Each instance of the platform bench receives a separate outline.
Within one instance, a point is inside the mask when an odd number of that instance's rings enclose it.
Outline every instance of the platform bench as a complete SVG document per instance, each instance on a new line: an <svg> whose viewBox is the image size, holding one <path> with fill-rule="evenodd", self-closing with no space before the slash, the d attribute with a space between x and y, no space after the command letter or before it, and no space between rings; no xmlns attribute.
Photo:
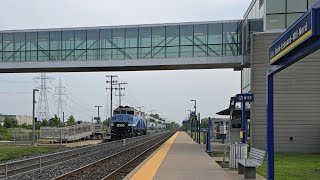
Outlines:
<svg viewBox="0 0 320 180"><path fill-rule="evenodd" d="M238 164L238 174L244 174L244 179L256 179L256 167L260 167L262 164L264 160L265 155L265 151L259 150L260 149L251 148L251 150L247 159L241 160L237 160Z"/></svg>

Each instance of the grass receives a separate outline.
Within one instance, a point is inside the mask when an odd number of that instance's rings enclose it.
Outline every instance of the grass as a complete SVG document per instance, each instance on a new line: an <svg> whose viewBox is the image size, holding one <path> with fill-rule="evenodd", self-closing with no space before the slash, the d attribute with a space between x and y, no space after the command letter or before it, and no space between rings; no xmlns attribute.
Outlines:
<svg viewBox="0 0 320 180"><path fill-rule="evenodd" d="M213 152L209 154L211 157L223 157L224 156L224 152L216 151ZM226 157L229 157L229 152L226 152Z"/></svg>
<svg viewBox="0 0 320 180"><path fill-rule="evenodd" d="M316 180L320 179L320 154L315 154L293 153L276 153L275 156L275 179L279 179L298 180L303 179L312 180ZM267 174L266 175L267 164L266 160L265 160L262 167L257 168L257 173L261 175L266 178Z"/></svg>
<svg viewBox="0 0 320 180"><path fill-rule="evenodd" d="M205 132L200 132L200 141L203 145L205 140L204 141L204 137L203 133ZM196 142L195 136L196 137L195 135L197 134L194 132L193 133L193 138Z"/></svg>
<svg viewBox="0 0 320 180"><path fill-rule="evenodd" d="M24 146L6 145L1 145L0 148L0 161L14 159L22 156L26 156L43 153L48 152L55 152L60 147L56 146Z"/></svg>

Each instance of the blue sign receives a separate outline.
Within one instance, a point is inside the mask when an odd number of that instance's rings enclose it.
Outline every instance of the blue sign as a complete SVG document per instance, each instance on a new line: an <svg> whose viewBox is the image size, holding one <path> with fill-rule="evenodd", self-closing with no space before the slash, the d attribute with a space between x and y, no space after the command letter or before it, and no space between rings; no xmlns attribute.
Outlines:
<svg viewBox="0 0 320 180"><path fill-rule="evenodd" d="M313 29L312 20L312 13L310 10L309 14L305 14L307 15L301 17L298 21L288 28L280 37L276 39L269 50L269 60L270 64L274 65L280 62L279 59L280 59L284 56L289 53L293 50L298 46L309 39L310 38L315 34L315 30Z"/></svg>
<svg viewBox="0 0 320 180"><path fill-rule="evenodd" d="M236 97L236 102L250 102L254 101L254 95L252 94L237 94Z"/></svg>

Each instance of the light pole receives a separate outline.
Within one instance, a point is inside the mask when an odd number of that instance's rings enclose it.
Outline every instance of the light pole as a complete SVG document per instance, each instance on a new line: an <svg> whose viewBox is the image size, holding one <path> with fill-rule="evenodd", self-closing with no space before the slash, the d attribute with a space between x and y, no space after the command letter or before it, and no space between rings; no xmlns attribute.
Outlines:
<svg viewBox="0 0 320 180"><path fill-rule="evenodd" d="M32 113L33 122L32 135L32 145L35 145L35 102L36 104L35 97L35 92L40 90L36 89L33 89L33 103L32 108L33 106Z"/></svg>
<svg viewBox="0 0 320 180"><path fill-rule="evenodd" d="M192 131L192 127L191 118L190 114L191 116L191 110L187 110L189 111L188 119L190 124L190 137L193 138Z"/></svg>
<svg viewBox="0 0 320 180"><path fill-rule="evenodd" d="M100 118L99 111L100 107L104 107L102 106L95 106L93 107L97 107L98 113L98 117L97 122L100 123Z"/></svg>
<svg viewBox="0 0 320 180"><path fill-rule="evenodd" d="M196 116L197 115L196 110L196 100L190 100L194 102L194 107L195 111L194 112L194 116ZM198 129L197 126L197 122L195 118L195 124L196 122L195 127L196 131L195 134L195 138L197 138L197 133Z"/></svg>
<svg viewBox="0 0 320 180"><path fill-rule="evenodd" d="M196 100L190 100L194 102L194 103L195 115L196 113Z"/></svg>
<svg viewBox="0 0 320 180"><path fill-rule="evenodd" d="M65 120L64 120L67 116L72 115L73 115L73 112L69 113L65 115L65 112L63 112L63 117L62 115L63 120L63 124L65 127Z"/></svg>

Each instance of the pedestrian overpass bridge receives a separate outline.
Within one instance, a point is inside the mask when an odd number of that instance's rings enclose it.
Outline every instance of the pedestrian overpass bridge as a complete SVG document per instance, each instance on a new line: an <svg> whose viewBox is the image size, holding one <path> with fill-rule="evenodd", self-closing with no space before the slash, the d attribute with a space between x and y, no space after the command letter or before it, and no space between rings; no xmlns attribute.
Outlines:
<svg viewBox="0 0 320 180"><path fill-rule="evenodd" d="M33 30L16 30L0 31L0 72L4 73L15 72L13 73L34 72L56 72L113 71L164 70L181 69L241 68L243 59L241 46L242 24L242 20L235 20L231 21L220 21L208 22L186 23L122 26L79 28L47 29Z"/></svg>

